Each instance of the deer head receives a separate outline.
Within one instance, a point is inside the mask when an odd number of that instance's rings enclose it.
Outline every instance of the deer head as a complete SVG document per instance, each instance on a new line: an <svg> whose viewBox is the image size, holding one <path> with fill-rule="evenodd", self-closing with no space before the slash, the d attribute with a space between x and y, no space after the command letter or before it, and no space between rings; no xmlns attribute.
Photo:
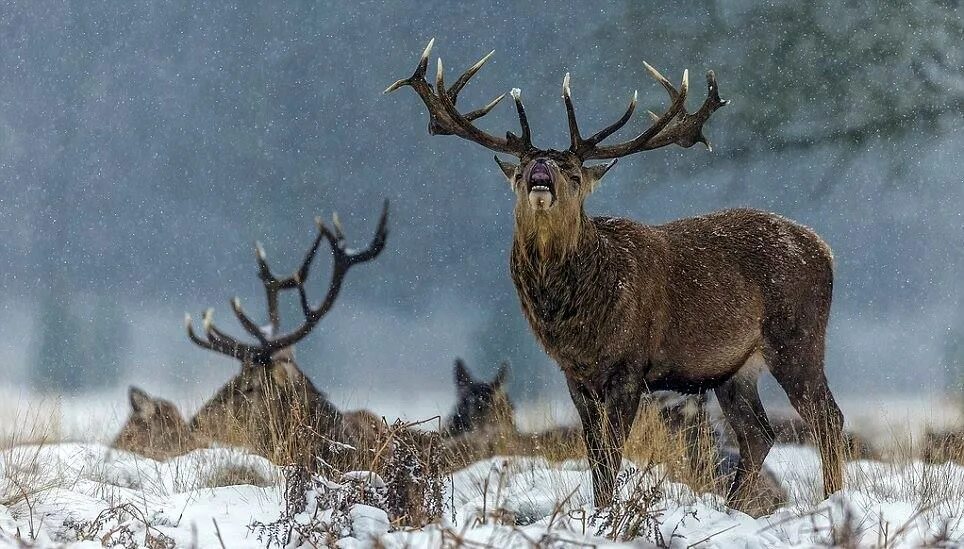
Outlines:
<svg viewBox="0 0 964 549"><path fill-rule="evenodd" d="M496 375L490 383L474 379L462 359L456 359L454 368L457 396L455 411L446 422L445 430L447 435L455 436L490 428L508 427L514 430L512 406L504 389L504 385L508 374L508 363L502 363Z"/></svg>
<svg viewBox="0 0 964 549"><path fill-rule="evenodd" d="M318 233L296 272L289 277L279 278L272 272L261 244L255 245L259 275L266 293L268 325L261 327L244 311L237 296L230 303L234 315L253 341L244 341L230 336L214 324L212 310L205 311L203 318L203 337L196 334L190 314L185 317L188 338L200 347L237 359L241 362L241 371L226 383L198 412L191 421L192 428L218 440L254 446L256 450L272 457L287 443L321 438L341 441L343 423L341 414L295 364L293 346L308 335L333 306L348 270L353 266L376 258L384 248L387 236L388 205L386 201L374 238L368 248L358 251L348 249L337 215L331 230L320 219L316 219ZM310 303L305 286L312 263L323 240L329 243L334 263L327 293L318 307ZM300 326L286 333L281 332L278 295L285 290L297 291L304 319ZM291 458L290 451L278 458Z"/></svg>
<svg viewBox="0 0 964 549"><path fill-rule="evenodd" d="M153 397L139 388L131 386L128 393L130 412L127 420L112 444L113 448L133 452L154 459L164 459L178 455L196 447L196 441L188 424L174 404L166 400Z"/></svg>
<svg viewBox="0 0 964 549"><path fill-rule="evenodd" d="M678 89L649 64L644 64L647 70L668 92L671 102L669 108L660 115L649 112L653 125L632 139L624 142L607 145L601 143L631 120L637 104L635 91L626 111L617 121L588 137L583 137L576 119L570 88L570 77L567 72L563 81L562 94L568 117L570 144L568 150L541 149L533 145L520 90L511 90L521 128L521 136L508 131L504 139L475 127L473 121L487 114L504 98L505 93L479 109L463 114L456 107L457 95L491 56L491 52L465 71L450 87L446 87L442 60L438 60L434 89L425 79L434 38L424 50L414 74L389 86L385 94L406 86L413 88L428 109L430 135L454 135L477 143L493 151L514 157L517 162L494 158L517 196L516 217L518 237L538 236L543 247L550 244L545 240L567 234L574 235L581 226L584 201L620 157L673 144L686 147L699 143L711 148L701 129L713 112L728 103L720 98L714 73L710 71L706 74L708 97L695 113L688 113L684 106L688 92L688 74L685 70ZM591 163L596 160L611 160L606 163Z"/></svg>

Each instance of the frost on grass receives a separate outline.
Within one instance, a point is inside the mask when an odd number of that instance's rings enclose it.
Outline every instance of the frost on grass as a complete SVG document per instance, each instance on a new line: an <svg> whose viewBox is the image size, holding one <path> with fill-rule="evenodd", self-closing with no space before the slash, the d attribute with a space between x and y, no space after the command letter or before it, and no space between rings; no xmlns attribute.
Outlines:
<svg viewBox="0 0 964 549"><path fill-rule="evenodd" d="M174 549L176 545L173 539L162 532L155 525L156 517L149 517L141 509L130 503L124 503L104 510L91 520L79 520L68 517L63 523L62 538L66 541L98 541L105 547L121 547L125 549L136 549L140 547L151 549Z"/></svg>
<svg viewBox="0 0 964 549"><path fill-rule="evenodd" d="M667 479L664 466L636 466L627 460L619 477L619 498L603 510L592 507L590 474L585 460L551 461L544 458L498 457L477 462L447 477L434 473L430 438L416 432L388 452L377 474L366 471L332 473L326 478L302 469L264 465L267 478L278 479L273 486L234 485L209 487L207 481L217 462L225 467L262 461L239 450L213 449L161 463L95 445L67 444L20 448L32 461L6 460L6 474L23 480L31 470L41 484L6 507L0 506L0 549L30 547L184 547L233 548L295 547L467 547L670 546L869 546L888 547L955 546L964 534L964 467L950 463L854 461L847 466L847 489L825 500L813 496L821 485L819 456L812 448L777 446L766 460L791 496L789 504L759 519L726 509L720 496L696 493Z"/></svg>
<svg viewBox="0 0 964 549"><path fill-rule="evenodd" d="M267 547L329 546L338 540L355 534L354 522L356 518L365 517L359 529L368 534L380 535L388 531L389 524L387 514L380 510L385 501L385 485L376 474L345 476L342 483L336 483L312 474L305 467L291 466L285 469L284 508L279 518L269 523L253 522L248 529ZM377 522L384 524L384 529L372 526ZM368 512L360 511L355 507L364 507Z"/></svg>
<svg viewBox="0 0 964 549"><path fill-rule="evenodd" d="M370 540L386 534L393 526L422 527L439 520L442 516L445 487L442 471L439 438L438 433L424 433L405 428L398 422L392 429L393 434L390 455L383 468L384 477L370 471L354 471L346 473L336 482L314 474L302 466L288 466L284 472L284 507L278 519L267 523L256 521L247 528L267 547L311 547L332 545L341 539Z"/></svg>

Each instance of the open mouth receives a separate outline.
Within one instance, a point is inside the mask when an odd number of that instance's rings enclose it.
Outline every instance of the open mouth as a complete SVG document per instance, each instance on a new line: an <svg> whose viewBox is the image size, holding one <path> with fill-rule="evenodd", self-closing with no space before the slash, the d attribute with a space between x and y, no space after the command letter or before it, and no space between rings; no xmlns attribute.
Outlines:
<svg viewBox="0 0 964 549"><path fill-rule="evenodd" d="M552 175L547 164L538 161L530 170L527 181L528 195L530 205L535 209L547 209L554 203L554 183Z"/></svg>

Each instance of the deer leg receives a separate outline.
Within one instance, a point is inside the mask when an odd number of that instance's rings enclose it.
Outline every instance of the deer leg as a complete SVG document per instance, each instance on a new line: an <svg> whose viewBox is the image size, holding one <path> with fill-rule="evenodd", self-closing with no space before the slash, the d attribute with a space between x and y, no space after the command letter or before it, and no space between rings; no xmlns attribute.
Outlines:
<svg viewBox="0 0 964 549"><path fill-rule="evenodd" d="M819 449L823 474L823 492L825 498L843 488L844 437L843 432L843 415L830 390L822 366L822 358L818 359L819 368L806 368L804 364L793 360L784 353L771 353L775 356L767 361L772 373L786 393L791 403L808 426Z"/></svg>
<svg viewBox="0 0 964 549"><path fill-rule="evenodd" d="M759 480L759 475L763 462L773 443L773 433L758 393L756 375L752 373L738 373L715 390L722 412L736 435L740 455L733 481L728 494L728 505L747 512L750 503L750 499Z"/></svg>
<svg viewBox="0 0 964 549"><path fill-rule="evenodd" d="M580 417L587 457L592 479L594 503L598 507L607 506L611 504L615 474L607 465L607 459L603 451L601 411L603 407L601 401L580 383L567 378L567 384L574 404Z"/></svg>
<svg viewBox="0 0 964 549"><path fill-rule="evenodd" d="M613 383L611 390L601 394L573 380L567 380L572 398L582 421L584 438L588 459L593 481L594 504L598 507L605 507L612 504L616 478L621 466L624 445L630 431L637 412L642 391L635 389L635 383Z"/></svg>

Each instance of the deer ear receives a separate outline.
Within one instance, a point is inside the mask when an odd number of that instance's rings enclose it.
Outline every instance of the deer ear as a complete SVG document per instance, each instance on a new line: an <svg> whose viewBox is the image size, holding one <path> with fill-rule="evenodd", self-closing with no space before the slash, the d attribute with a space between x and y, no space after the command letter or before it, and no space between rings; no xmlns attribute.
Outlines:
<svg viewBox="0 0 964 549"><path fill-rule="evenodd" d="M144 391L134 386L130 385L128 395L131 408L134 414L143 417L148 418L154 415L158 409L153 398Z"/></svg>
<svg viewBox="0 0 964 549"><path fill-rule="evenodd" d="M590 181L593 190L605 174L617 163L617 159L614 159L608 163L588 166L584 166L584 169Z"/></svg>
<svg viewBox="0 0 964 549"><path fill-rule="evenodd" d="M514 184L515 176L519 169L519 165L507 161L503 161L497 156L493 157L503 173L510 184L510 185Z"/></svg>
<svg viewBox="0 0 964 549"><path fill-rule="evenodd" d="M457 388L460 390L471 385L474 381L465 364L461 358L456 358L454 368L455 380Z"/></svg>
<svg viewBox="0 0 964 549"><path fill-rule="evenodd" d="M491 385L494 390L498 390L502 388L507 379L508 374L509 366L507 362L502 362L498 371Z"/></svg>

